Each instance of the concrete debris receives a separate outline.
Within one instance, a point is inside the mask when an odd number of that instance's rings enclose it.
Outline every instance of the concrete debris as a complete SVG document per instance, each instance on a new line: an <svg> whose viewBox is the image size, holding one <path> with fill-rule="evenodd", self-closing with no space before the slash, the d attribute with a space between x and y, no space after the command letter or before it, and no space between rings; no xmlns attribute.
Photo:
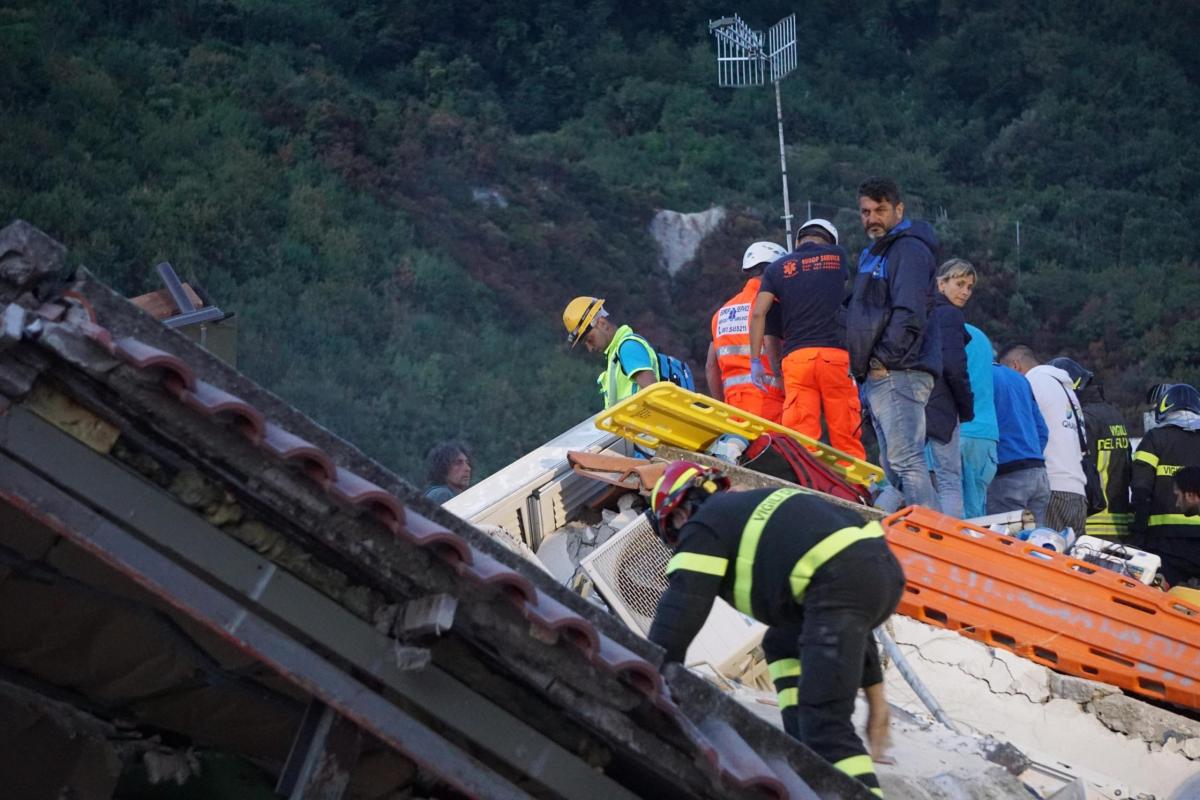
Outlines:
<svg viewBox="0 0 1200 800"><path fill-rule="evenodd" d="M151 750L143 754L143 762L148 782L152 785L171 783L181 786L194 776L199 774L201 769L200 760L190 748L184 751L172 750Z"/></svg>
<svg viewBox="0 0 1200 800"><path fill-rule="evenodd" d="M432 652L425 648L412 647L393 643L393 654L398 671L415 671L425 669L432 662Z"/></svg>
<svg viewBox="0 0 1200 800"><path fill-rule="evenodd" d="M1019 776L1032 766L1031 760L1022 752L1009 742L995 740L988 737L983 744L983 750L988 760L1002 767L1012 775Z"/></svg>
<svg viewBox="0 0 1200 800"><path fill-rule="evenodd" d="M20 342L24 335L27 313L20 305L10 304L4 310L0 322L0 350L6 349Z"/></svg>
<svg viewBox="0 0 1200 800"><path fill-rule="evenodd" d="M1030 767L1019 778L1046 796L1077 779L1081 779L1098 798L1132 798L1142 794L1164 799L1198 769L1194 757L1198 723L1125 695L1111 686L1059 675L1035 663L950 632L898 616L893 618L895 637L905 656L955 723L997 741L1009 743L1029 760ZM924 706L895 670L888 669L886 679L889 701L915 717L926 717ZM894 722L894 738L900 739Z"/></svg>
<svg viewBox="0 0 1200 800"><path fill-rule="evenodd" d="M1190 738L1181 740L1171 735L1164 743L1162 747L1164 752L1173 753L1179 753L1192 760L1200 760L1200 738Z"/></svg>
<svg viewBox="0 0 1200 800"><path fill-rule="evenodd" d="M1029 800L1029 792L1020 780L1004 767L989 762L989 749L996 746L987 737L954 734L939 725L932 725L895 708L892 724L893 742L888 754L895 759L895 764L876 764L876 770L886 797L893 800ZM860 701L855 718L860 730L865 724L865 702ZM1013 747L1013 756L1021 756Z"/></svg>
<svg viewBox="0 0 1200 800"><path fill-rule="evenodd" d="M623 529L633 522L640 516L640 512L635 512L631 508L617 513L607 510L602 511L603 523L602 527L611 529L609 536ZM604 535L604 531L596 530L596 537L607 539Z"/></svg>
<svg viewBox="0 0 1200 800"><path fill-rule="evenodd" d="M0 230L0 279L19 290L31 289L41 282L54 279L62 272L66 257L66 247L23 220L17 220Z"/></svg>
<svg viewBox="0 0 1200 800"><path fill-rule="evenodd" d="M1018 797L1027 798L1029 793L1021 782L1001 767L991 767L983 773L958 771L943 773L930 780L935 792L930 796L938 800L1005 800ZM895 793L886 791L885 796L894 797Z"/></svg>
<svg viewBox="0 0 1200 800"><path fill-rule="evenodd" d="M580 522L571 522L553 533L543 541L536 554L538 559L552 575L562 583L569 583L578 568L579 562L606 542L619 531L638 521L643 512L637 506L640 498L631 493L622 496L618 502L619 511L602 510L600 524L590 526Z"/></svg>
<svg viewBox="0 0 1200 800"><path fill-rule="evenodd" d="M1152 745L1164 745L1172 739L1180 743L1179 751L1185 753L1200 753L1200 723L1123 695L1114 693L1100 698L1091 703L1087 710L1110 729L1142 740ZM1191 759L1198 755L1189 755Z"/></svg>
<svg viewBox="0 0 1200 800"><path fill-rule="evenodd" d="M1120 693L1119 689L1110 685L1082 678L1064 675L1054 672L1049 672L1049 687L1051 696L1073 701L1083 705L1090 703L1102 697Z"/></svg>
<svg viewBox="0 0 1200 800"><path fill-rule="evenodd" d="M1080 779L1076 779L1065 786L1050 796L1047 800L1089 800L1086 784Z"/></svg>
<svg viewBox="0 0 1200 800"><path fill-rule="evenodd" d="M875 763L875 769L887 800L1030 800L1030 794L1021 781L1000 766L989 762L987 752L996 745L985 737L955 734L925 717L916 716L893 706L892 725L892 744L887 752L895 763ZM757 716L779 728L782 724L773 691L757 691L736 683L730 687L718 680L730 696ZM864 732L868 706L860 693L853 721L857 730Z"/></svg>
<svg viewBox="0 0 1200 800"><path fill-rule="evenodd" d="M58 357L91 374L100 374L110 372L117 368L122 362L95 342L80 338L76 333L75 325L69 322L65 324L45 324L39 335L40 342L48 349L53 350ZM73 309L69 313L68 318L82 316L84 320L88 319L86 310L81 309ZM34 330L33 326L39 324L36 320L27 330L27 335Z"/></svg>
<svg viewBox="0 0 1200 800"><path fill-rule="evenodd" d="M437 594L411 600L405 603L396 624L395 633L405 639L428 636L439 636L452 628L457 608L457 600L454 596L446 594Z"/></svg>
<svg viewBox="0 0 1200 800"><path fill-rule="evenodd" d="M714 207L702 212L687 213L665 210L656 213L649 227L649 233L659 246L659 263L673 276L688 262L693 259L702 241L719 226L726 216L725 208Z"/></svg>

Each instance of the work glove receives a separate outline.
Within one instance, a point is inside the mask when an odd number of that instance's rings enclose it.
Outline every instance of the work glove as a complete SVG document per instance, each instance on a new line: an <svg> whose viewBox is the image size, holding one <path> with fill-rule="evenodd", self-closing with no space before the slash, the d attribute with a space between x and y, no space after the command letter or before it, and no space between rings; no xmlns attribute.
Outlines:
<svg viewBox="0 0 1200 800"><path fill-rule="evenodd" d="M750 374L753 385L763 391L766 391L766 368L760 359L751 360L750 367Z"/></svg>

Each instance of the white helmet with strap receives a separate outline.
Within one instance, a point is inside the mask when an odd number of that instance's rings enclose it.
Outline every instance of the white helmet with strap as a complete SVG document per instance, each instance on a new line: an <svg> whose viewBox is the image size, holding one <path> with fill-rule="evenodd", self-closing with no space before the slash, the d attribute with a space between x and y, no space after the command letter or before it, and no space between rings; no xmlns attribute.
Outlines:
<svg viewBox="0 0 1200 800"><path fill-rule="evenodd" d="M773 242L765 241L760 241L752 244L747 248L743 256L742 271L750 270L762 264L769 264L788 252L783 247Z"/></svg>

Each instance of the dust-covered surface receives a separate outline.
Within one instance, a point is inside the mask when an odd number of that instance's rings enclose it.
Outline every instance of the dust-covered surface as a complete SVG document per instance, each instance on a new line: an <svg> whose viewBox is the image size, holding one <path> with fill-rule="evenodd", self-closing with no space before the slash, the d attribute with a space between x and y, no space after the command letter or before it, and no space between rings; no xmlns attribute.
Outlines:
<svg viewBox="0 0 1200 800"><path fill-rule="evenodd" d="M944 630L898 616L893 619L895 637L903 653L950 718L963 730L1011 743L1033 763L1020 777L1043 793L1058 789L1070 776L1081 778L1096 797L1122 798L1149 795L1165 799L1188 778L1200 772L1200 723L1125 695L1113 687L1058 674L1035 663ZM929 712L893 666L885 675L890 703L917 719L930 719ZM898 719L893 725L898 752L917 764L923 757L918 750L910 754L902 742L910 736L921 739L912 731L896 729L907 724Z"/></svg>

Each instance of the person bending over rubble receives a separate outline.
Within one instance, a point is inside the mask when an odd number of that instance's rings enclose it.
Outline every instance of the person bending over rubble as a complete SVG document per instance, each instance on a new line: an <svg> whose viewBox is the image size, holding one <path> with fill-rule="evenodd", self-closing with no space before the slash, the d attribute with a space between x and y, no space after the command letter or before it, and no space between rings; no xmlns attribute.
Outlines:
<svg viewBox="0 0 1200 800"><path fill-rule="evenodd" d="M865 523L855 512L796 489L729 491L730 481L721 471L685 461L670 463L652 491L650 518L658 534L675 553L667 565L668 589L661 598L648 636L665 649L667 661L681 662L719 595L741 612L770 626L762 643L777 692L785 730L839 769L883 797L871 760L851 721L858 688L865 688L869 705L868 736L874 756L882 757L887 744L889 720L880 659L872 632L894 612L905 584L902 569L888 547L879 522Z"/></svg>

